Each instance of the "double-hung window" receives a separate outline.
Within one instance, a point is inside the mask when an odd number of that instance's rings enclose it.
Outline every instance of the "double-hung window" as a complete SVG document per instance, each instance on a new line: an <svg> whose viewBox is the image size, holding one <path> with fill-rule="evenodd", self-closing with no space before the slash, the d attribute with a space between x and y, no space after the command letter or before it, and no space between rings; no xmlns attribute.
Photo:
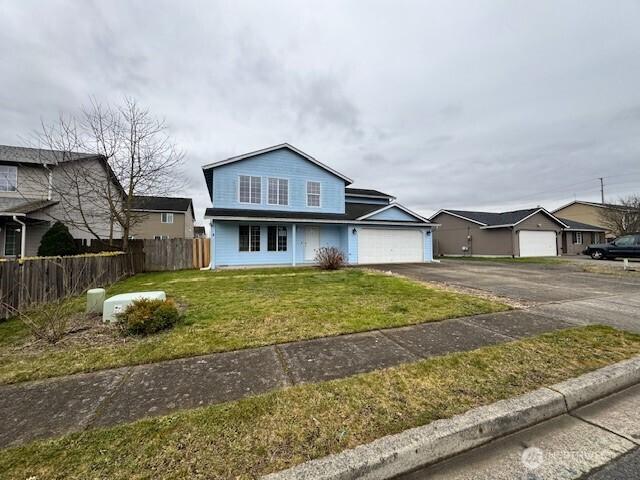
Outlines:
<svg viewBox="0 0 640 480"><path fill-rule="evenodd" d="M284 226L268 226L268 251L278 251L282 252L287 251L287 228Z"/></svg>
<svg viewBox="0 0 640 480"><path fill-rule="evenodd" d="M574 242L572 243L580 245L583 243L583 237L582 232L574 232L573 235L574 239L573 237Z"/></svg>
<svg viewBox="0 0 640 480"><path fill-rule="evenodd" d="M261 177L257 176L239 175L239 202L242 203L261 204Z"/></svg>
<svg viewBox="0 0 640 480"><path fill-rule="evenodd" d="M8 165L0 165L0 192L15 192L17 184L17 167Z"/></svg>
<svg viewBox="0 0 640 480"><path fill-rule="evenodd" d="M268 204L273 205L288 205L288 179L274 178L269 177L268 180Z"/></svg>
<svg viewBox="0 0 640 480"><path fill-rule="evenodd" d="M251 252L260 251L260 226L250 225L239 225L239 251L244 252Z"/></svg>
<svg viewBox="0 0 640 480"><path fill-rule="evenodd" d="M163 212L161 214L161 223L169 224L173 224L174 222L174 215L173 213Z"/></svg>
<svg viewBox="0 0 640 480"><path fill-rule="evenodd" d="M320 182L312 181L307 181L307 207L320 207L321 204L320 199L321 192L320 189Z"/></svg>

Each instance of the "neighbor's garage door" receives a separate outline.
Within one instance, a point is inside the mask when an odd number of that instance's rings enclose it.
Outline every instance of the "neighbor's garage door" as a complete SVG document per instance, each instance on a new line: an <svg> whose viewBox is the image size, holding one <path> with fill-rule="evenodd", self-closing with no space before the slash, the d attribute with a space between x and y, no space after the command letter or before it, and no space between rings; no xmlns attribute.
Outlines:
<svg viewBox="0 0 640 480"><path fill-rule="evenodd" d="M374 229L364 228L360 230L358 237L358 263L362 264L385 263L418 262L424 262L423 233L419 230L415 230Z"/></svg>
<svg viewBox="0 0 640 480"><path fill-rule="evenodd" d="M519 251L520 257L556 256L557 254L556 233L552 231L529 231L523 230L519 232Z"/></svg>

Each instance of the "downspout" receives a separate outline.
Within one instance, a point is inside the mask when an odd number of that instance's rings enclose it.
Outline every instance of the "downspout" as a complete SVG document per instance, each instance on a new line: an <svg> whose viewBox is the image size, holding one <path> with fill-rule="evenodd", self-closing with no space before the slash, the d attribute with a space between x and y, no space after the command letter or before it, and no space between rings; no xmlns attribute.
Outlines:
<svg viewBox="0 0 640 480"><path fill-rule="evenodd" d="M44 164L44 168L48 171L48 185L47 196L47 200L52 200L52 192L53 184L52 171L48 166L47 164Z"/></svg>
<svg viewBox="0 0 640 480"><path fill-rule="evenodd" d="M21 225L21 245L20 258L24 258L25 254L26 244L26 223L23 222L17 218L17 215L13 215L13 220Z"/></svg>

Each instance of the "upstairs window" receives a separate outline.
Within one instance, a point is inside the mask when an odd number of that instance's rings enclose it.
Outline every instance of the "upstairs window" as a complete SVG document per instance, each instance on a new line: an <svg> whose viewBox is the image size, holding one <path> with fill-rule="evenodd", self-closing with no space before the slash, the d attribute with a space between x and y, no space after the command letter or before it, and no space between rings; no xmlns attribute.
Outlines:
<svg viewBox="0 0 640 480"><path fill-rule="evenodd" d="M0 192L15 192L17 185L17 166L0 165Z"/></svg>
<svg viewBox="0 0 640 480"><path fill-rule="evenodd" d="M320 182L308 181L307 184L307 206L312 207L320 207Z"/></svg>
<svg viewBox="0 0 640 480"><path fill-rule="evenodd" d="M284 226L268 226L268 251L277 251L282 252L287 251L287 228Z"/></svg>
<svg viewBox="0 0 640 480"><path fill-rule="evenodd" d="M261 177L255 176L239 175L239 202L242 203L261 204Z"/></svg>
<svg viewBox="0 0 640 480"><path fill-rule="evenodd" d="M163 212L162 214L161 212L161 223L169 224L173 224L174 222L174 214L172 213Z"/></svg>
<svg viewBox="0 0 640 480"><path fill-rule="evenodd" d="M288 205L288 179L272 178L268 178L268 204L273 205Z"/></svg>
<svg viewBox="0 0 640 480"><path fill-rule="evenodd" d="M240 225L239 228L239 251L244 252L249 252L260 251L260 226L256 226Z"/></svg>

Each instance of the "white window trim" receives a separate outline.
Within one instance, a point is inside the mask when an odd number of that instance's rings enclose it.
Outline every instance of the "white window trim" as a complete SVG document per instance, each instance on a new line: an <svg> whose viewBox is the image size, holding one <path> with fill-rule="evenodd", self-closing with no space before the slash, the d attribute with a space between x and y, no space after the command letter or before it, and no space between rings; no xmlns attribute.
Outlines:
<svg viewBox="0 0 640 480"><path fill-rule="evenodd" d="M288 178L276 177L267 177L267 189L266 196L268 205L285 206L289 206L290 198L290 183ZM287 182L287 195L286 204L279 204L280 184L280 180L283 180ZM269 184L270 180L277 180L276 185L276 203L270 202L269 197L270 199L270 194L269 190L270 186Z"/></svg>
<svg viewBox="0 0 640 480"><path fill-rule="evenodd" d="M305 188L306 204L308 208L322 208L322 186L321 182L317 181L311 181L307 180ZM309 183L317 183L319 188L319 193L317 194L319 198L319 201L317 206L309 204L309 191L308 189Z"/></svg>
<svg viewBox="0 0 640 480"><path fill-rule="evenodd" d="M161 212L160 217L161 215L161 223L164 224L173 224L174 222L174 213L172 212ZM166 216L167 221L162 220ZM172 221L168 221L169 217L171 220Z"/></svg>
<svg viewBox="0 0 640 480"><path fill-rule="evenodd" d="M582 232L575 232L576 236L576 239L575 244L578 245L582 245L583 243L583 236Z"/></svg>
<svg viewBox="0 0 640 480"><path fill-rule="evenodd" d="M246 254L258 252L262 252L262 226L258 225L253 225L249 224L249 225L243 224L245 225L238 225L238 252L241 254ZM240 239L239 241L240 233L240 227L242 227L245 226L249 228L248 235L248 250L245 251L240 249ZM251 236L251 232L253 227L258 227L258 241L259 239L258 250L252 249Z"/></svg>
<svg viewBox="0 0 640 480"><path fill-rule="evenodd" d="M166 235L154 235L154 240L166 240L170 238Z"/></svg>
<svg viewBox="0 0 640 480"><path fill-rule="evenodd" d="M0 165L0 166L9 168L15 170L15 182L14 189L12 190L0 190L0 193L15 193L19 190L17 189L18 181L18 167L14 165ZM8 181L8 177L5 177L4 174L0 174L0 177L4 179L6 178Z"/></svg>
<svg viewBox="0 0 640 480"><path fill-rule="evenodd" d="M258 205L262 204L262 176L251 175L247 174L239 174L237 184L237 199L239 203L243 204L247 204ZM241 200L240 191L240 178L244 176L245 177L249 177L249 201L247 202ZM251 202L252 193L251 188L251 178L260 178L260 189L259 202L255 203L256 202ZM268 190L267 193L268 196Z"/></svg>

